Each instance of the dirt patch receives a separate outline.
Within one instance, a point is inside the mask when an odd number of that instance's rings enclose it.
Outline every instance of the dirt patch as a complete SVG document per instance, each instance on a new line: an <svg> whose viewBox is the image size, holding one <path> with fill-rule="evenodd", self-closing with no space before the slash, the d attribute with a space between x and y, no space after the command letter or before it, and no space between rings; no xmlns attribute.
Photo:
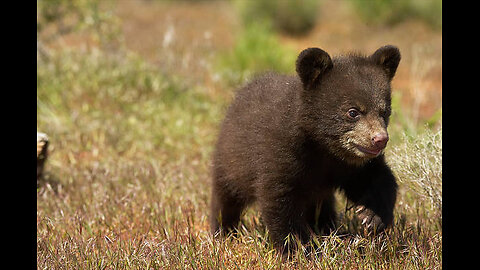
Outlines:
<svg viewBox="0 0 480 270"><path fill-rule="evenodd" d="M122 29L126 46L160 67L164 71L194 82L200 80L204 83L210 80L209 67L210 60L218 51L232 46L234 41L234 31L238 26L234 11L230 5L224 1L216 2L207 1L195 2L132 1L131 1L119 1L115 11L122 21Z"/></svg>

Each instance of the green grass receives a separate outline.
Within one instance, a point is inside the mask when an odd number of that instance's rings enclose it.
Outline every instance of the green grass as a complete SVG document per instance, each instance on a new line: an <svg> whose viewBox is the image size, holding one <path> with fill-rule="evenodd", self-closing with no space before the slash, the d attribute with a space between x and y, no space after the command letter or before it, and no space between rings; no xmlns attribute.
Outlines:
<svg viewBox="0 0 480 270"><path fill-rule="evenodd" d="M379 25L393 25L411 18L422 20L436 30L441 30L442 26L442 0L423 0L419 1L409 0L400 1L392 0L350 0L352 6L364 21Z"/></svg>
<svg viewBox="0 0 480 270"><path fill-rule="evenodd" d="M53 56L52 62L38 65L37 124L39 129L48 133L53 147L48 166L49 174L44 185L39 188L37 200L38 206L38 250L39 266L67 265L74 268L82 268L99 264L116 265L145 267L144 261L137 258L144 238L177 237L180 232L175 227L189 223L193 230L198 230L198 221L202 221L207 202L208 157L215 133L213 132L219 109L213 108L212 100L195 89L188 89L171 78L166 78L153 68L135 56L109 57L94 51L85 53L64 51Z"/></svg>
<svg viewBox="0 0 480 270"><path fill-rule="evenodd" d="M65 50L54 55L52 61L38 66L37 73L37 122L40 128L51 135L55 141L57 135L64 140L71 137L75 143L83 135L79 150L90 150L96 145L118 152L136 152L136 149L148 150L160 147L173 153L182 153L200 143L200 138L212 136L205 133L204 128L211 125L211 119L217 119L218 110L209 105L213 102L198 90L201 86L190 88L182 84L181 79L163 76L159 70L149 65L137 56L130 54L111 56L96 50L85 53ZM181 140L182 144L174 143ZM75 147L76 143L69 146Z"/></svg>
<svg viewBox="0 0 480 270"><path fill-rule="evenodd" d="M234 47L230 50L222 52L219 55L215 66L223 80L231 87L243 84L255 74L267 71L275 71L281 73L288 73L293 74L295 71L295 63L297 52L293 49L282 45L277 37L271 31L267 24L259 23L251 23L242 31L236 37L236 41Z"/></svg>
<svg viewBox="0 0 480 270"><path fill-rule="evenodd" d="M393 135L387 151L387 158L399 180L400 190L396 207L394 228L383 236L371 237L359 232L351 209L346 211L344 198L338 193L338 209L343 227L352 234L338 233L314 239L318 248L310 257L300 252L290 260L282 260L272 247L266 230L255 207L247 211L237 237L215 240L210 236L208 221L209 211L211 154L221 120L229 101L218 89L207 91L208 85L201 81L194 84L174 75L174 69L166 74L145 59L125 49L113 51L105 49L72 49L65 46L50 50L50 58L37 61L37 129L49 134L51 151L46 166L46 175L37 190L37 264L39 269L395 269L438 269L442 262L441 194L441 125L419 126L409 120L408 113L395 103L391 122ZM233 92L235 84L247 79L255 72L273 68L280 72L293 73L294 54L280 45L273 35L267 37L247 28L245 36L239 39L232 53L219 54L225 61L219 69L233 74L221 78L223 92ZM269 51L255 44L271 44Z"/></svg>
<svg viewBox="0 0 480 270"><path fill-rule="evenodd" d="M240 1L233 1L235 5L243 24L247 25L260 22L271 26L271 30L292 35L300 36L308 33L315 25L316 20L320 13L318 8L321 1L317 0L292 0L272 1L268 0L246 1L238 0Z"/></svg>

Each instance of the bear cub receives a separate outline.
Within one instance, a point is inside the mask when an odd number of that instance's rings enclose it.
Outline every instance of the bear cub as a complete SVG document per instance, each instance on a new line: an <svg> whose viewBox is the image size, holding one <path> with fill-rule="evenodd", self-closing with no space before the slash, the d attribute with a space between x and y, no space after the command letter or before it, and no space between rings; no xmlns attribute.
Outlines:
<svg viewBox="0 0 480 270"><path fill-rule="evenodd" d="M387 129L391 112L391 84L401 57L397 47L389 45L380 48L368 56L353 54L331 58L328 53L318 48L309 48L302 51L296 61L296 77L269 73L255 79L239 90L222 123L213 158L213 174L210 228L215 235L222 235L236 228L244 208L256 201L261 213L262 219L276 248L284 252L291 248L284 243L289 234L296 236L304 243L308 242L313 233L330 233L336 225L334 190L341 190L349 200L356 205L356 213L367 230L378 232L393 224L393 212L397 191L396 180L384 157L384 150L389 139Z"/></svg>

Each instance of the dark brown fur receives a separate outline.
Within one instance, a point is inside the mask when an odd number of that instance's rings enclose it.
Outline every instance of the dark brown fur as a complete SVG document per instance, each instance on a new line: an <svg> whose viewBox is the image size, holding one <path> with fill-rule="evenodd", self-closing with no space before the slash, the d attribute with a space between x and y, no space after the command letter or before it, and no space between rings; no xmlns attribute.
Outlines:
<svg viewBox="0 0 480 270"><path fill-rule="evenodd" d="M337 57L332 60L327 53L317 48L305 49L297 59L297 76L287 76L270 73L254 80L239 90L223 121L213 159L213 182L211 212L211 226L214 233L225 233L235 228L239 221L243 210L251 203L257 202L264 222L276 247L282 249L286 237L290 234L296 235L304 242L309 240L312 231L328 232L335 227L336 214L333 194L336 189L342 190L348 199L360 206L358 213L365 225L378 231L392 224L397 185L394 176L386 163L382 152L376 155L370 155L360 151L357 145L370 149L373 137L381 133L385 135L390 113L390 84L400 60L400 53L396 47L384 46L368 57L353 55ZM353 108L361 114L353 119L349 111Z"/></svg>

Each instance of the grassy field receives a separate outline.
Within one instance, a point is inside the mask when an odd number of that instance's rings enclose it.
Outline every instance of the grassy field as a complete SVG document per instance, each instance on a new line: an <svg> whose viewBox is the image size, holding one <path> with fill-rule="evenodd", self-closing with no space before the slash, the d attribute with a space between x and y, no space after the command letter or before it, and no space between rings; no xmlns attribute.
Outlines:
<svg viewBox="0 0 480 270"><path fill-rule="evenodd" d="M333 9L335 2L322 0L319 17L310 34L298 37L271 31L263 26L242 24L234 5L227 1L218 2L130 1L105 2L99 7L95 1L72 1L58 9L45 5L39 8L37 75L37 129L48 134L51 142L45 175L37 187L37 269L440 269L442 264L442 214L441 31L414 19L392 26L380 26L363 23L346 2ZM393 85L393 112L389 132L392 138L385 154L399 181L400 189L396 206L394 227L384 235L373 237L364 235L359 229L352 210L347 210L345 198L338 193L338 207L342 228L333 235L315 238L317 249L314 254L297 253L291 260L282 260L269 243L268 234L255 208L247 210L238 236L214 241L208 231L211 155L220 123L236 88L255 73L268 69L293 74L295 57L306 46L318 46L334 54L355 50L370 53L386 43L398 44L403 58Z"/></svg>

